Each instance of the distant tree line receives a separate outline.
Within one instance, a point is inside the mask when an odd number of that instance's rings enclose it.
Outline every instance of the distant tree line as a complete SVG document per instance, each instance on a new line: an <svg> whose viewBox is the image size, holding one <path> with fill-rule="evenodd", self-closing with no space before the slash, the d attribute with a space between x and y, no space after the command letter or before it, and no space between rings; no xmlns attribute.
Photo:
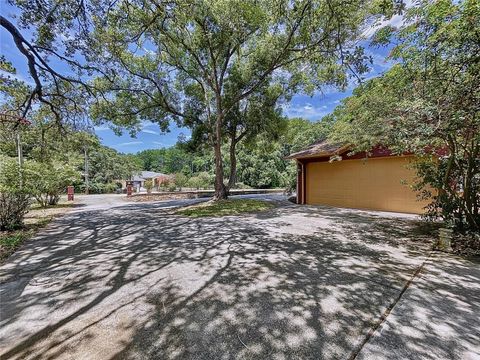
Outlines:
<svg viewBox="0 0 480 360"><path fill-rule="evenodd" d="M59 127L58 123L51 118L51 113L43 107L33 113L28 122L19 124L5 119L0 124L0 206L1 228L14 227L19 224L32 199L43 207L56 205L67 186L74 185L78 191L96 193L114 192L120 185L117 181L130 178L133 173L141 169L141 164L133 155L125 155L100 144L98 137L91 133L66 126Z"/></svg>
<svg viewBox="0 0 480 360"><path fill-rule="evenodd" d="M312 122L301 118L293 119L282 119L276 131L275 139L266 134L257 136L255 140L240 144L237 149L236 162L236 174L235 181L231 183L232 188L246 187L257 188L294 188L296 179L296 168L294 162L284 158L292 152L299 150L317 140L326 137L331 126L331 118L327 117L320 122ZM187 186L194 188L200 187L204 188L213 186L215 167L213 152L208 148L191 147L192 143L180 141L175 145L169 148L144 150L132 156L142 169L167 174L182 174L187 177ZM231 162L227 150L224 154L225 171L229 173Z"/></svg>

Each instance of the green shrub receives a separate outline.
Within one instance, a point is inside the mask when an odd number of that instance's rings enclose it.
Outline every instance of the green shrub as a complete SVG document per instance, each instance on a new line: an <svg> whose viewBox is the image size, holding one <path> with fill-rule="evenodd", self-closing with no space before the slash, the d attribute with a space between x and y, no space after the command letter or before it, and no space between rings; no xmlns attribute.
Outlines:
<svg viewBox="0 0 480 360"><path fill-rule="evenodd" d="M107 194L115 193L118 187L117 188L117 184L113 183L105 183L103 189L104 187L104 193L109 193Z"/></svg>
<svg viewBox="0 0 480 360"><path fill-rule="evenodd" d="M193 176L195 177L192 177L188 180L187 185L189 187L197 190L201 188L199 187L202 187L203 183L202 184L202 179L197 176Z"/></svg>
<svg viewBox="0 0 480 360"><path fill-rule="evenodd" d="M28 212L31 196L31 189L27 178L27 174L24 168L21 169L16 162L16 160L11 158L0 158L0 230L10 230L23 226L24 215Z"/></svg>
<svg viewBox="0 0 480 360"><path fill-rule="evenodd" d="M187 186L198 190L199 189L207 189L213 187L214 180L213 176L210 175L206 172L200 172L194 176L189 179L188 178Z"/></svg>
<svg viewBox="0 0 480 360"><path fill-rule="evenodd" d="M252 189L252 187L241 182L237 182L235 185L235 189Z"/></svg>
<svg viewBox="0 0 480 360"><path fill-rule="evenodd" d="M54 205L58 203L61 194L65 192L67 186L77 182L80 176L79 172L74 169L74 167L67 164L55 163L46 163L30 161L26 163L26 171L28 171L28 176L31 183L31 189L34 197L42 207L46 207L49 205Z"/></svg>
<svg viewBox="0 0 480 360"><path fill-rule="evenodd" d="M201 172L197 175L200 180L201 185L200 187L204 189L206 189L213 188L214 182L214 176L206 172Z"/></svg>
<svg viewBox="0 0 480 360"><path fill-rule="evenodd" d="M96 182L94 182L89 184L89 193L92 194L100 194L111 193L115 193L117 189L117 185L114 183L105 183L107 184ZM80 192L85 192L85 184L81 184L79 188Z"/></svg>
<svg viewBox="0 0 480 360"><path fill-rule="evenodd" d="M182 188L186 186L188 182L188 180L187 176L182 173L177 173L176 175L175 173L174 181L176 188L177 186L179 190L182 191Z"/></svg>
<svg viewBox="0 0 480 360"><path fill-rule="evenodd" d="M153 181L151 180L147 180L144 182L144 186L149 194L152 192L153 186Z"/></svg>

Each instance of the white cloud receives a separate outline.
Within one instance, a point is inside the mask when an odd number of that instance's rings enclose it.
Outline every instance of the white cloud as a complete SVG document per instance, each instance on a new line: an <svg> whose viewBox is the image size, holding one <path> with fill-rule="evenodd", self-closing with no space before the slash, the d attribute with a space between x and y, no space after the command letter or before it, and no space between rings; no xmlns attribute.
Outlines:
<svg viewBox="0 0 480 360"><path fill-rule="evenodd" d="M116 144L114 145L119 147L123 146L127 146L140 144L144 143L141 141L130 141L132 142L127 142Z"/></svg>
<svg viewBox="0 0 480 360"><path fill-rule="evenodd" d="M12 74L5 71L1 70L0 71L0 75L4 76L5 77L9 77L25 83L29 85L34 86L35 85L34 81L30 78L27 78L17 72L18 73Z"/></svg>
<svg viewBox="0 0 480 360"><path fill-rule="evenodd" d="M397 28L403 25L404 25L405 21L403 14L399 15L397 14L390 18L382 21L377 22L368 27L363 33L362 36L367 39L371 38L375 32L376 31L381 28L388 25L392 26ZM414 6L414 0L406 0L405 3L405 9L408 9Z"/></svg>
<svg viewBox="0 0 480 360"><path fill-rule="evenodd" d="M380 71L389 69L390 68L395 64L395 61L387 60L386 57L380 54L367 50L366 55L371 57L372 59L374 68L371 69L372 72L375 71L375 68L379 69Z"/></svg>
<svg viewBox="0 0 480 360"><path fill-rule="evenodd" d="M145 128L141 130L141 132L151 134L157 135L158 133L158 132L153 130L147 129L146 130Z"/></svg>
<svg viewBox="0 0 480 360"><path fill-rule="evenodd" d="M165 146L163 147L168 146L164 143L156 141L152 141L151 143L156 145Z"/></svg>
<svg viewBox="0 0 480 360"><path fill-rule="evenodd" d="M142 129L155 127L156 125L156 124L149 121L142 121L141 125Z"/></svg>
<svg viewBox="0 0 480 360"><path fill-rule="evenodd" d="M76 38L72 35L71 34L69 35L68 36L62 33L60 33L59 37L64 41L70 41L75 39Z"/></svg>
<svg viewBox="0 0 480 360"><path fill-rule="evenodd" d="M377 22L368 27L362 34L363 37L367 39L371 38L377 30L388 25L395 27L401 26L403 24L404 18L403 20L403 15L395 15L390 19Z"/></svg>
<svg viewBox="0 0 480 360"><path fill-rule="evenodd" d="M104 131L110 130L109 129L109 127L102 125L100 126L95 126L94 128L95 132Z"/></svg>
<svg viewBox="0 0 480 360"><path fill-rule="evenodd" d="M318 120L329 113L331 111L327 111L328 107L324 105L320 106L314 106L308 103L304 105L300 105L288 106L284 109L287 116L291 118L294 117L300 117L305 118L311 120Z"/></svg>

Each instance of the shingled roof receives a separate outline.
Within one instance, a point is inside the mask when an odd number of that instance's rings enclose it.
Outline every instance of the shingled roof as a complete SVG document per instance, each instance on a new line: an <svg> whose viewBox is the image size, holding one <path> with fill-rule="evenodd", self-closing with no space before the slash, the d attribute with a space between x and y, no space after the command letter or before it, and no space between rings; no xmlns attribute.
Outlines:
<svg viewBox="0 0 480 360"><path fill-rule="evenodd" d="M293 153L286 157L286 159L297 159L315 157L325 157L343 153L351 146L344 143L333 143L326 140L319 140L306 148L300 151Z"/></svg>

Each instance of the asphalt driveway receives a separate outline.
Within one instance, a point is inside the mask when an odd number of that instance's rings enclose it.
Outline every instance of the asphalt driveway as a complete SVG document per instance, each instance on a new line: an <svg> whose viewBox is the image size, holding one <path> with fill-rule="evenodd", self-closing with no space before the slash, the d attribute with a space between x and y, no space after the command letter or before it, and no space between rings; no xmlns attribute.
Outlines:
<svg viewBox="0 0 480 360"><path fill-rule="evenodd" d="M435 255L427 259L431 240L425 233L425 228L415 218L350 210L289 205L283 201L278 208L265 213L233 217L193 219L173 215L170 207L179 202L141 203L89 208L73 212L49 225L41 234L27 243L0 268L0 358L131 359L326 359L373 358L436 358L444 353L459 359L479 357L480 272L477 264L451 257ZM446 299L449 306L442 310L440 303ZM417 274L407 291L404 286ZM427 329L421 328L422 322L432 324ZM454 279L445 275L454 271ZM427 350L436 346L436 353Z"/></svg>

